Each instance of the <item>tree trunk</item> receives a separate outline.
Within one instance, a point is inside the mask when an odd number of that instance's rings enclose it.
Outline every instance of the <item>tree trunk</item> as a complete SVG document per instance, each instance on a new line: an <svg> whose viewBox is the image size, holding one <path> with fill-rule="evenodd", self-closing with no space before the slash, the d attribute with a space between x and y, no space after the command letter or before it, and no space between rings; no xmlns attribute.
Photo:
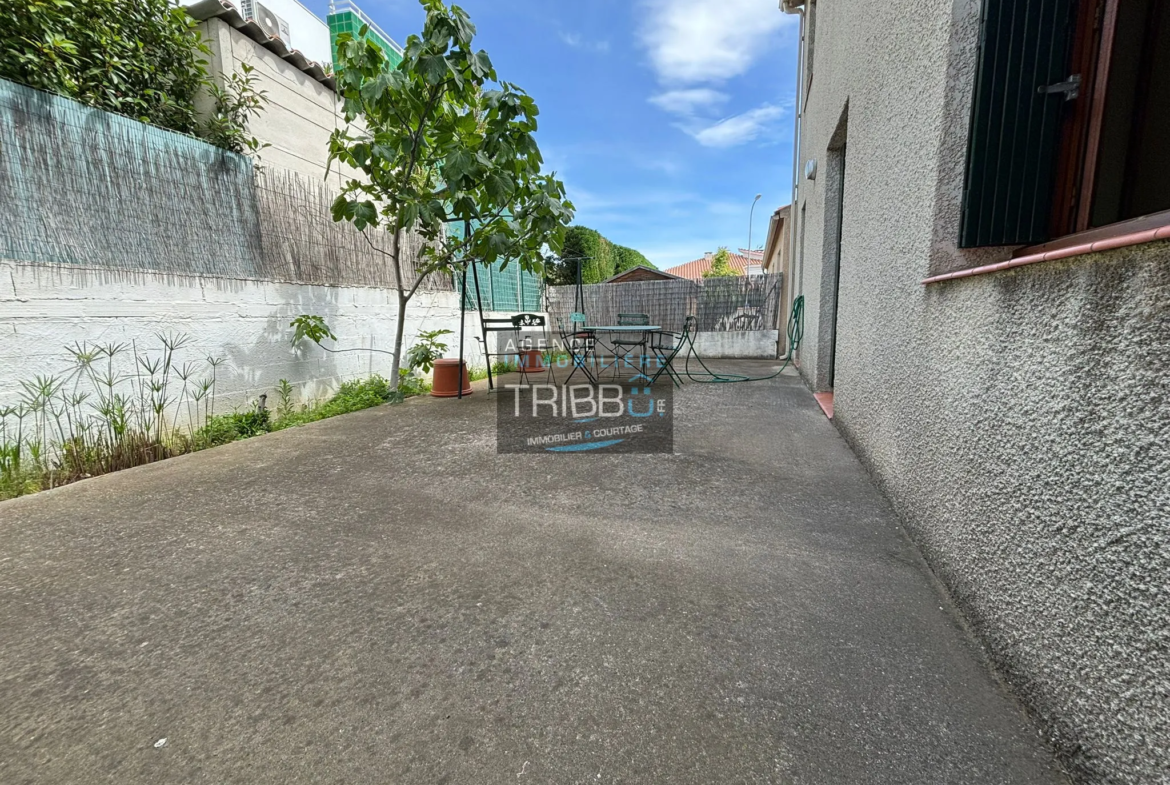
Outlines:
<svg viewBox="0 0 1170 785"><path fill-rule="evenodd" d="M404 335L406 311L409 299L405 290L399 289L398 294L398 310L396 322L396 333L392 358L391 383L394 390L398 389L401 376L400 372Z"/></svg>
<svg viewBox="0 0 1170 785"><path fill-rule="evenodd" d="M392 357L392 364L390 384L395 391L399 389L401 377L400 373L404 334L406 310L412 292L408 290L402 274L401 253L401 229L396 229L393 239L393 253L392 257L395 269L398 300L395 340Z"/></svg>

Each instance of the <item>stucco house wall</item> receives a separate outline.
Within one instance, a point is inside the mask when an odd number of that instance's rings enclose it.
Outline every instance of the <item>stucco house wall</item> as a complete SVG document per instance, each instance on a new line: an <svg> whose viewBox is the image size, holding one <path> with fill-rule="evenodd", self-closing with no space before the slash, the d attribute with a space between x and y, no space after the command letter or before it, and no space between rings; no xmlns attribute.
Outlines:
<svg viewBox="0 0 1170 785"><path fill-rule="evenodd" d="M978 35L979 0L865 2L860 0L822 0L817 7L815 66L803 122L800 164L817 159L816 181L800 180L794 284L806 297L806 340L799 354L801 374L813 390L827 390L835 325L834 420L906 521L933 568L959 602L997 667L1081 782L1170 783L1170 300L1170 243L1154 243L924 286L923 277L1008 258L1012 249L959 250L957 244L964 158ZM841 162L845 167L839 291L835 264Z"/></svg>
<svg viewBox="0 0 1170 785"><path fill-rule="evenodd" d="M792 252L792 205L785 205L774 212L769 221L769 229L764 249L762 269L765 274L781 274L781 301L787 311L792 300L792 272L790 263ZM778 355L788 353L786 330L780 330L777 346Z"/></svg>

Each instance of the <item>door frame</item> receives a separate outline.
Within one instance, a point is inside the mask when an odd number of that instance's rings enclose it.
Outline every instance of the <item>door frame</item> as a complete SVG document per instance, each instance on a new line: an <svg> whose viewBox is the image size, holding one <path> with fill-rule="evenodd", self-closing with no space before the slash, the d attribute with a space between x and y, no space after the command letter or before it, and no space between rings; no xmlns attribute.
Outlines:
<svg viewBox="0 0 1170 785"><path fill-rule="evenodd" d="M833 391L837 368L838 324L845 196L848 109L846 105L826 151L825 179L825 195L823 219L823 246L821 268L820 312L818 330L818 359L814 386L816 391Z"/></svg>

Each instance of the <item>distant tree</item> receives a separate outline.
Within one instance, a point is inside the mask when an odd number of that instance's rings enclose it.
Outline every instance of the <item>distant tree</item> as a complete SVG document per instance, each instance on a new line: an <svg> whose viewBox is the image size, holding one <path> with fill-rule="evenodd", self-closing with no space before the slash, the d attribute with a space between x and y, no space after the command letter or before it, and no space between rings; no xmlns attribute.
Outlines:
<svg viewBox="0 0 1170 785"><path fill-rule="evenodd" d="M729 262L730 255L727 247L720 247L712 258L711 267L701 275L704 278L712 278L735 277L743 274L731 268Z"/></svg>
<svg viewBox="0 0 1170 785"><path fill-rule="evenodd" d="M641 253L633 249L622 246L616 246L616 252L618 257L618 261L615 272L620 273L641 266L653 269L658 269Z"/></svg>
<svg viewBox="0 0 1170 785"><path fill-rule="evenodd" d="M595 230L584 226L573 226L567 230L560 260L546 269L546 280L551 285L571 285L577 282L577 265L581 264L582 282L586 284L599 283L607 280L617 273L641 265L653 267L646 257L636 250L614 244Z"/></svg>
<svg viewBox="0 0 1170 785"><path fill-rule="evenodd" d="M559 285L575 284L577 280L577 269L579 264L581 270L582 282L586 284L598 283L612 276L616 263L613 245L597 231L584 226L573 226L567 230L559 264L555 274L549 282Z"/></svg>

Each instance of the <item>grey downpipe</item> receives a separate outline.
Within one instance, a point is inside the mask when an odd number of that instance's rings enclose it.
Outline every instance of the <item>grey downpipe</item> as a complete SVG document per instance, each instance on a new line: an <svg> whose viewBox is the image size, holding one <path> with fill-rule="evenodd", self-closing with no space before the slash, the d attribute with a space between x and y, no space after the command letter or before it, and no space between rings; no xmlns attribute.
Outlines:
<svg viewBox="0 0 1170 785"><path fill-rule="evenodd" d="M797 242L796 219L798 212L799 168L803 107L803 94L806 50L806 15L802 0L799 6L789 4L794 0L781 0L780 8L784 13L800 15L800 26L795 104L791 201L788 221L790 237L789 242L789 297L786 310L791 316L796 297L804 294L796 292L797 275L795 276ZM786 362L792 360L793 348L790 344L785 354L777 359ZM781 330L778 342L785 340L785 333Z"/></svg>

